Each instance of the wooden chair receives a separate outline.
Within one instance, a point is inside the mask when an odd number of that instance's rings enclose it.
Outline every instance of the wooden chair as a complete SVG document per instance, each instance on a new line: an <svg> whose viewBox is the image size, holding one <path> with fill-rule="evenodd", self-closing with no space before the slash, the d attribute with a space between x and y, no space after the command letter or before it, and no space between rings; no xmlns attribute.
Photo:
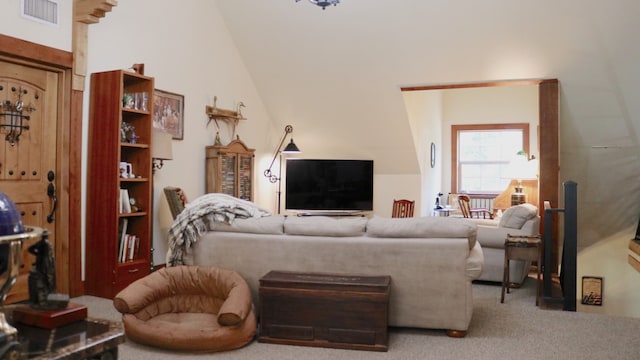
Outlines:
<svg viewBox="0 0 640 360"><path fill-rule="evenodd" d="M414 211L414 207L415 201L405 200L407 199L396 200L394 199L392 214L392 218L404 218L413 217Z"/></svg>
<svg viewBox="0 0 640 360"><path fill-rule="evenodd" d="M168 203L174 221L178 215L184 208L188 202L185 194L183 190L177 187L168 186L164 188L164 193Z"/></svg>
<svg viewBox="0 0 640 360"><path fill-rule="evenodd" d="M493 213L487 209L483 208L472 208L470 204L470 198L468 195L460 194L456 197L458 197L458 202L460 210L465 218L480 218L480 215L482 215L482 218L486 218L493 219Z"/></svg>

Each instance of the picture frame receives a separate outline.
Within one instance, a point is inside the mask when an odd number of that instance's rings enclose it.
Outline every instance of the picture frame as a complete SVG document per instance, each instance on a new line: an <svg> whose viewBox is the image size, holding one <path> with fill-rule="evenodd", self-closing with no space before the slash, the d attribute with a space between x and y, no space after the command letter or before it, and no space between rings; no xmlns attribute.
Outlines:
<svg viewBox="0 0 640 360"><path fill-rule="evenodd" d="M594 305L601 306L603 297L603 277L587 276L582 276L582 304L587 305Z"/></svg>
<svg viewBox="0 0 640 360"><path fill-rule="evenodd" d="M153 127L168 133L172 135L172 139L177 140L183 140L184 134L184 96L179 94L157 89L154 90L153 117Z"/></svg>

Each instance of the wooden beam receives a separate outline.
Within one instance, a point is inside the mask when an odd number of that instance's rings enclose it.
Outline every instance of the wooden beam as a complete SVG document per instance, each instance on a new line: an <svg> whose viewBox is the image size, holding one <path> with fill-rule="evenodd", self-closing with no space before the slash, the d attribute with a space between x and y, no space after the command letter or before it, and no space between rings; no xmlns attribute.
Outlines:
<svg viewBox="0 0 640 360"><path fill-rule="evenodd" d="M73 67L71 83L71 108L70 121L71 125L65 132L70 138L66 141L70 148L69 157L71 172L69 188L74 189L79 189L81 180L80 163L82 128L83 95L87 70L88 26L96 23L117 5L117 0L73 0L74 21L72 33L72 48L73 56L72 63ZM69 239L69 291L72 296L84 295L84 285L81 278L82 269L81 238L81 226L79 212L79 208L74 206L70 209L71 217L69 224L69 230L74 236ZM70 204L80 204L80 191L70 192Z"/></svg>
<svg viewBox="0 0 640 360"><path fill-rule="evenodd" d="M549 79L541 82L539 86L539 124L540 128L539 137L539 158L540 174L539 197L539 202L550 201L551 208L558 208L559 204L559 185L560 187L559 175L559 83L557 79ZM557 273L559 258L558 217L555 213L552 228L551 268L553 274ZM540 225L541 233L544 228L544 216Z"/></svg>
<svg viewBox="0 0 640 360"><path fill-rule="evenodd" d="M46 48L45 52L37 44L17 38L7 36L0 34L0 55L10 55L10 56L43 64L54 64L67 67L71 66L73 61L73 57L72 53L66 51L50 48Z"/></svg>
<svg viewBox="0 0 640 360"><path fill-rule="evenodd" d="M74 0L74 19L72 40L73 62L73 74L72 89L78 91L84 91L85 84L85 80L87 73L87 57L88 35L88 25L98 23L101 18L105 17L107 13L111 11L114 6L117 6L117 0Z"/></svg>
<svg viewBox="0 0 640 360"><path fill-rule="evenodd" d="M495 81L485 82L471 83L449 84L428 85L420 86L409 86L401 87L401 91L413 91L436 90L456 89L471 88L489 87L506 86L529 85L536 85L540 84L543 80L535 79L529 80L511 80Z"/></svg>
<svg viewBox="0 0 640 360"><path fill-rule="evenodd" d="M106 13L111 11L114 6L117 6L117 0L76 0L74 3L74 21L81 22L88 24L98 23L100 19L106 16Z"/></svg>

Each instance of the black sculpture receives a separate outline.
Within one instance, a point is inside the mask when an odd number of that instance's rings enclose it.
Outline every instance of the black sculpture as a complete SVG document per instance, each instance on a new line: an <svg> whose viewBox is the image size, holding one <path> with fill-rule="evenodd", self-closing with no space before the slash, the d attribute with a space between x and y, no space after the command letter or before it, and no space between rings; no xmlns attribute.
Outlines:
<svg viewBox="0 0 640 360"><path fill-rule="evenodd" d="M435 205L435 209L437 209L438 210L444 208L441 205L440 201L440 197L444 194L440 192L439 192L436 198Z"/></svg>
<svg viewBox="0 0 640 360"><path fill-rule="evenodd" d="M29 253L33 254L36 258L32 268L29 273L28 285L29 287L29 297L31 305L34 309L50 310L66 308L69 301L69 296L55 293L56 289L55 261L54 250L48 239L49 232L45 229L40 240L28 248Z"/></svg>

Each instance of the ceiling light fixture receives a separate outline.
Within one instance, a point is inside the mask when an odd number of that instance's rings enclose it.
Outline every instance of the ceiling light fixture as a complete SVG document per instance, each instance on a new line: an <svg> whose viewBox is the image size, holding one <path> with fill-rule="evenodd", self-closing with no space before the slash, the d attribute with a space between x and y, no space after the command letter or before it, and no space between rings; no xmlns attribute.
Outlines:
<svg viewBox="0 0 640 360"><path fill-rule="evenodd" d="M316 5L320 7L322 7L323 11L327 6L333 5L336 6L339 2L340 4L340 0L323 0L325 1L319 0L309 0L309 2ZM296 0L294 1L298 2L301 0Z"/></svg>

